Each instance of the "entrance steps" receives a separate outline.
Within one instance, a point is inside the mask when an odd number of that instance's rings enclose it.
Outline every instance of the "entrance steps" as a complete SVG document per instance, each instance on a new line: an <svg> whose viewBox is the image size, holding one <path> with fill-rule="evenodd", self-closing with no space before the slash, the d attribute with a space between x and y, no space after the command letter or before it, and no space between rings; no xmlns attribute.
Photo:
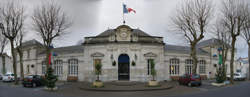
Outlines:
<svg viewBox="0 0 250 97"><path fill-rule="evenodd" d="M111 81L113 82L109 82L107 83L113 85L118 86L131 86L139 84L142 84L140 82L130 81Z"/></svg>

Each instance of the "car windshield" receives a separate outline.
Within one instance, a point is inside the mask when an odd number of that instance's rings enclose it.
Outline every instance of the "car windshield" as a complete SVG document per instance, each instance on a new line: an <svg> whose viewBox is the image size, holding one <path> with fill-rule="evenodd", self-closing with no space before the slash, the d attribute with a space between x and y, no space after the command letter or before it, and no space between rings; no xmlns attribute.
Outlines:
<svg viewBox="0 0 250 97"><path fill-rule="evenodd" d="M9 76L11 74L6 74L3 76Z"/></svg>
<svg viewBox="0 0 250 97"><path fill-rule="evenodd" d="M27 76L24 78L28 78L29 79L34 77L32 76Z"/></svg>
<svg viewBox="0 0 250 97"><path fill-rule="evenodd" d="M236 73L235 75L234 73L234 76L238 76L240 75Z"/></svg>
<svg viewBox="0 0 250 97"><path fill-rule="evenodd" d="M201 77L198 75L191 75L193 76L191 77L196 79Z"/></svg>

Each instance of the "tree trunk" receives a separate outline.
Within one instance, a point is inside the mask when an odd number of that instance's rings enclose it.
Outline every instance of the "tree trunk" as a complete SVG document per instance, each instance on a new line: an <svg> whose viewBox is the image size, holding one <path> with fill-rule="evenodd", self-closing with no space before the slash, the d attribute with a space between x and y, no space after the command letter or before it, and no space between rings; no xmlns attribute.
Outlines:
<svg viewBox="0 0 250 97"><path fill-rule="evenodd" d="M51 66L51 64L49 62L50 59L49 58L51 50L49 47L46 47L46 57L47 69L48 71L48 68L52 67Z"/></svg>
<svg viewBox="0 0 250 97"><path fill-rule="evenodd" d="M22 49L21 51L18 47L17 50L18 48L17 52L18 50L20 61L19 59L20 65L20 67L21 79L24 79L24 75L23 66L23 54Z"/></svg>
<svg viewBox="0 0 250 97"><path fill-rule="evenodd" d="M249 63L248 72L248 78L250 81L250 43L248 43L248 63L249 61L248 65Z"/></svg>
<svg viewBox="0 0 250 97"><path fill-rule="evenodd" d="M2 53L2 63L3 67L2 70L2 74L4 74L5 76L6 72L5 59L4 53L3 55Z"/></svg>
<svg viewBox="0 0 250 97"><path fill-rule="evenodd" d="M235 52L235 48L236 36L233 36L232 39L232 45L231 43L232 49L231 54L230 67L230 75L231 79L230 77L230 83L233 84L234 84L234 60Z"/></svg>
<svg viewBox="0 0 250 97"><path fill-rule="evenodd" d="M197 74L196 70L197 72L197 66L198 60L196 54L196 41L195 43L191 43L191 56L193 61L192 70L192 74Z"/></svg>
<svg viewBox="0 0 250 97"><path fill-rule="evenodd" d="M224 79L225 80L226 80L226 76L227 70L225 66L226 66L226 62L228 53L228 48L226 44L223 44L222 57L223 55L222 62L222 68L224 76L223 75Z"/></svg>
<svg viewBox="0 0 250 97"><path fill-rule="evenodd" d="M99 73L97 76L97 81L99 81Z"/></svg>
<svg viewBox="0 0 250 97"><path fill-rule="evenodd" d="M10 40L11 46L11 52L13 60L13 69L14 73L15 85L19 84L18 83L17 75L17 71L16 68L17 70L16 65L16 55L14 49L14 40Z"/></svg>

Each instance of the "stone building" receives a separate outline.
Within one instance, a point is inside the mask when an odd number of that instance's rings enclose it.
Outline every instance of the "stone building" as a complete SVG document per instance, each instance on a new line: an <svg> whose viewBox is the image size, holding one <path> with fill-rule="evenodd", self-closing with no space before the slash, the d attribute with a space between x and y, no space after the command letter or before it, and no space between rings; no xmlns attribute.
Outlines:
<svg viewBox="0 0 250 97"><path fill-rule="evenodd" d="M96 36L92 37L85 37L84 42L80 45L56 48L52 49L53 57L53 61L52 66L54 69L54 73L58 76L60 80L69 80L88 81L92 81L96 80L94 65L99 63L102 64L102 73L100 77L101 81L129 80L130 81L146 81L151 80L150 70L151 68L151 61L155 62L155 66L157 73L156 79L159 81L170 80L176 79L180 76L186 73L191 73L192 67L193 62L189 54L190 52L190 47L174 45L169 45L163 42L163 37L152 36L146 33L139 29L133 29L126 25L122 25L114 29L109 29ZM217 39L208 39L210 40L205 40L199 43L197 47L197 54L199 61L197 72L204 78L214 78L216 71L218 60L218 53L217 49L219 46ZM35 40L31 40L24 43L24 67L25 75L34 74L45 74L46 66L45 61L45 53L42 47L42 44ZM229 60L225 63L229 64Z"/></svg>
<svg viewBox="0 0 250 97"><path fill-rule="evenodd" d="M4 75L4 73L13 73L13 67L12 62L12 58L5 53L1 55L0 56L0 75ZM5 63L5 66L2 64Z"/></svg>
<svg viewBox="0 0 250 97"><path fill-rule="evenodd" d="M244 74L248 77L249 71L249 66L248 57L244 58L241 58L237 59L236 70L238 72L240 72Z"/></svg>

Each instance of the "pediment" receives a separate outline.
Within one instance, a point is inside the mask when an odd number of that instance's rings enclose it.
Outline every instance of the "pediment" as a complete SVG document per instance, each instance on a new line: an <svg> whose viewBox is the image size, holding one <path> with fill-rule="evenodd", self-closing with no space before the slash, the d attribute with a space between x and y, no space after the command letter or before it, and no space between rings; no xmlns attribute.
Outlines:
<svg viewBox="0 0 250 97"><path fill-rule="evenodd" d="M104 57L104 54L99 52L98 52L91 54L91 57Z"/></svg>
<svg viewBox="0 0 250 97"><path fill-rule="evenodd" d="M150 52L145 54L144 53L144 57L157 57L157 54Z"/></svg>

